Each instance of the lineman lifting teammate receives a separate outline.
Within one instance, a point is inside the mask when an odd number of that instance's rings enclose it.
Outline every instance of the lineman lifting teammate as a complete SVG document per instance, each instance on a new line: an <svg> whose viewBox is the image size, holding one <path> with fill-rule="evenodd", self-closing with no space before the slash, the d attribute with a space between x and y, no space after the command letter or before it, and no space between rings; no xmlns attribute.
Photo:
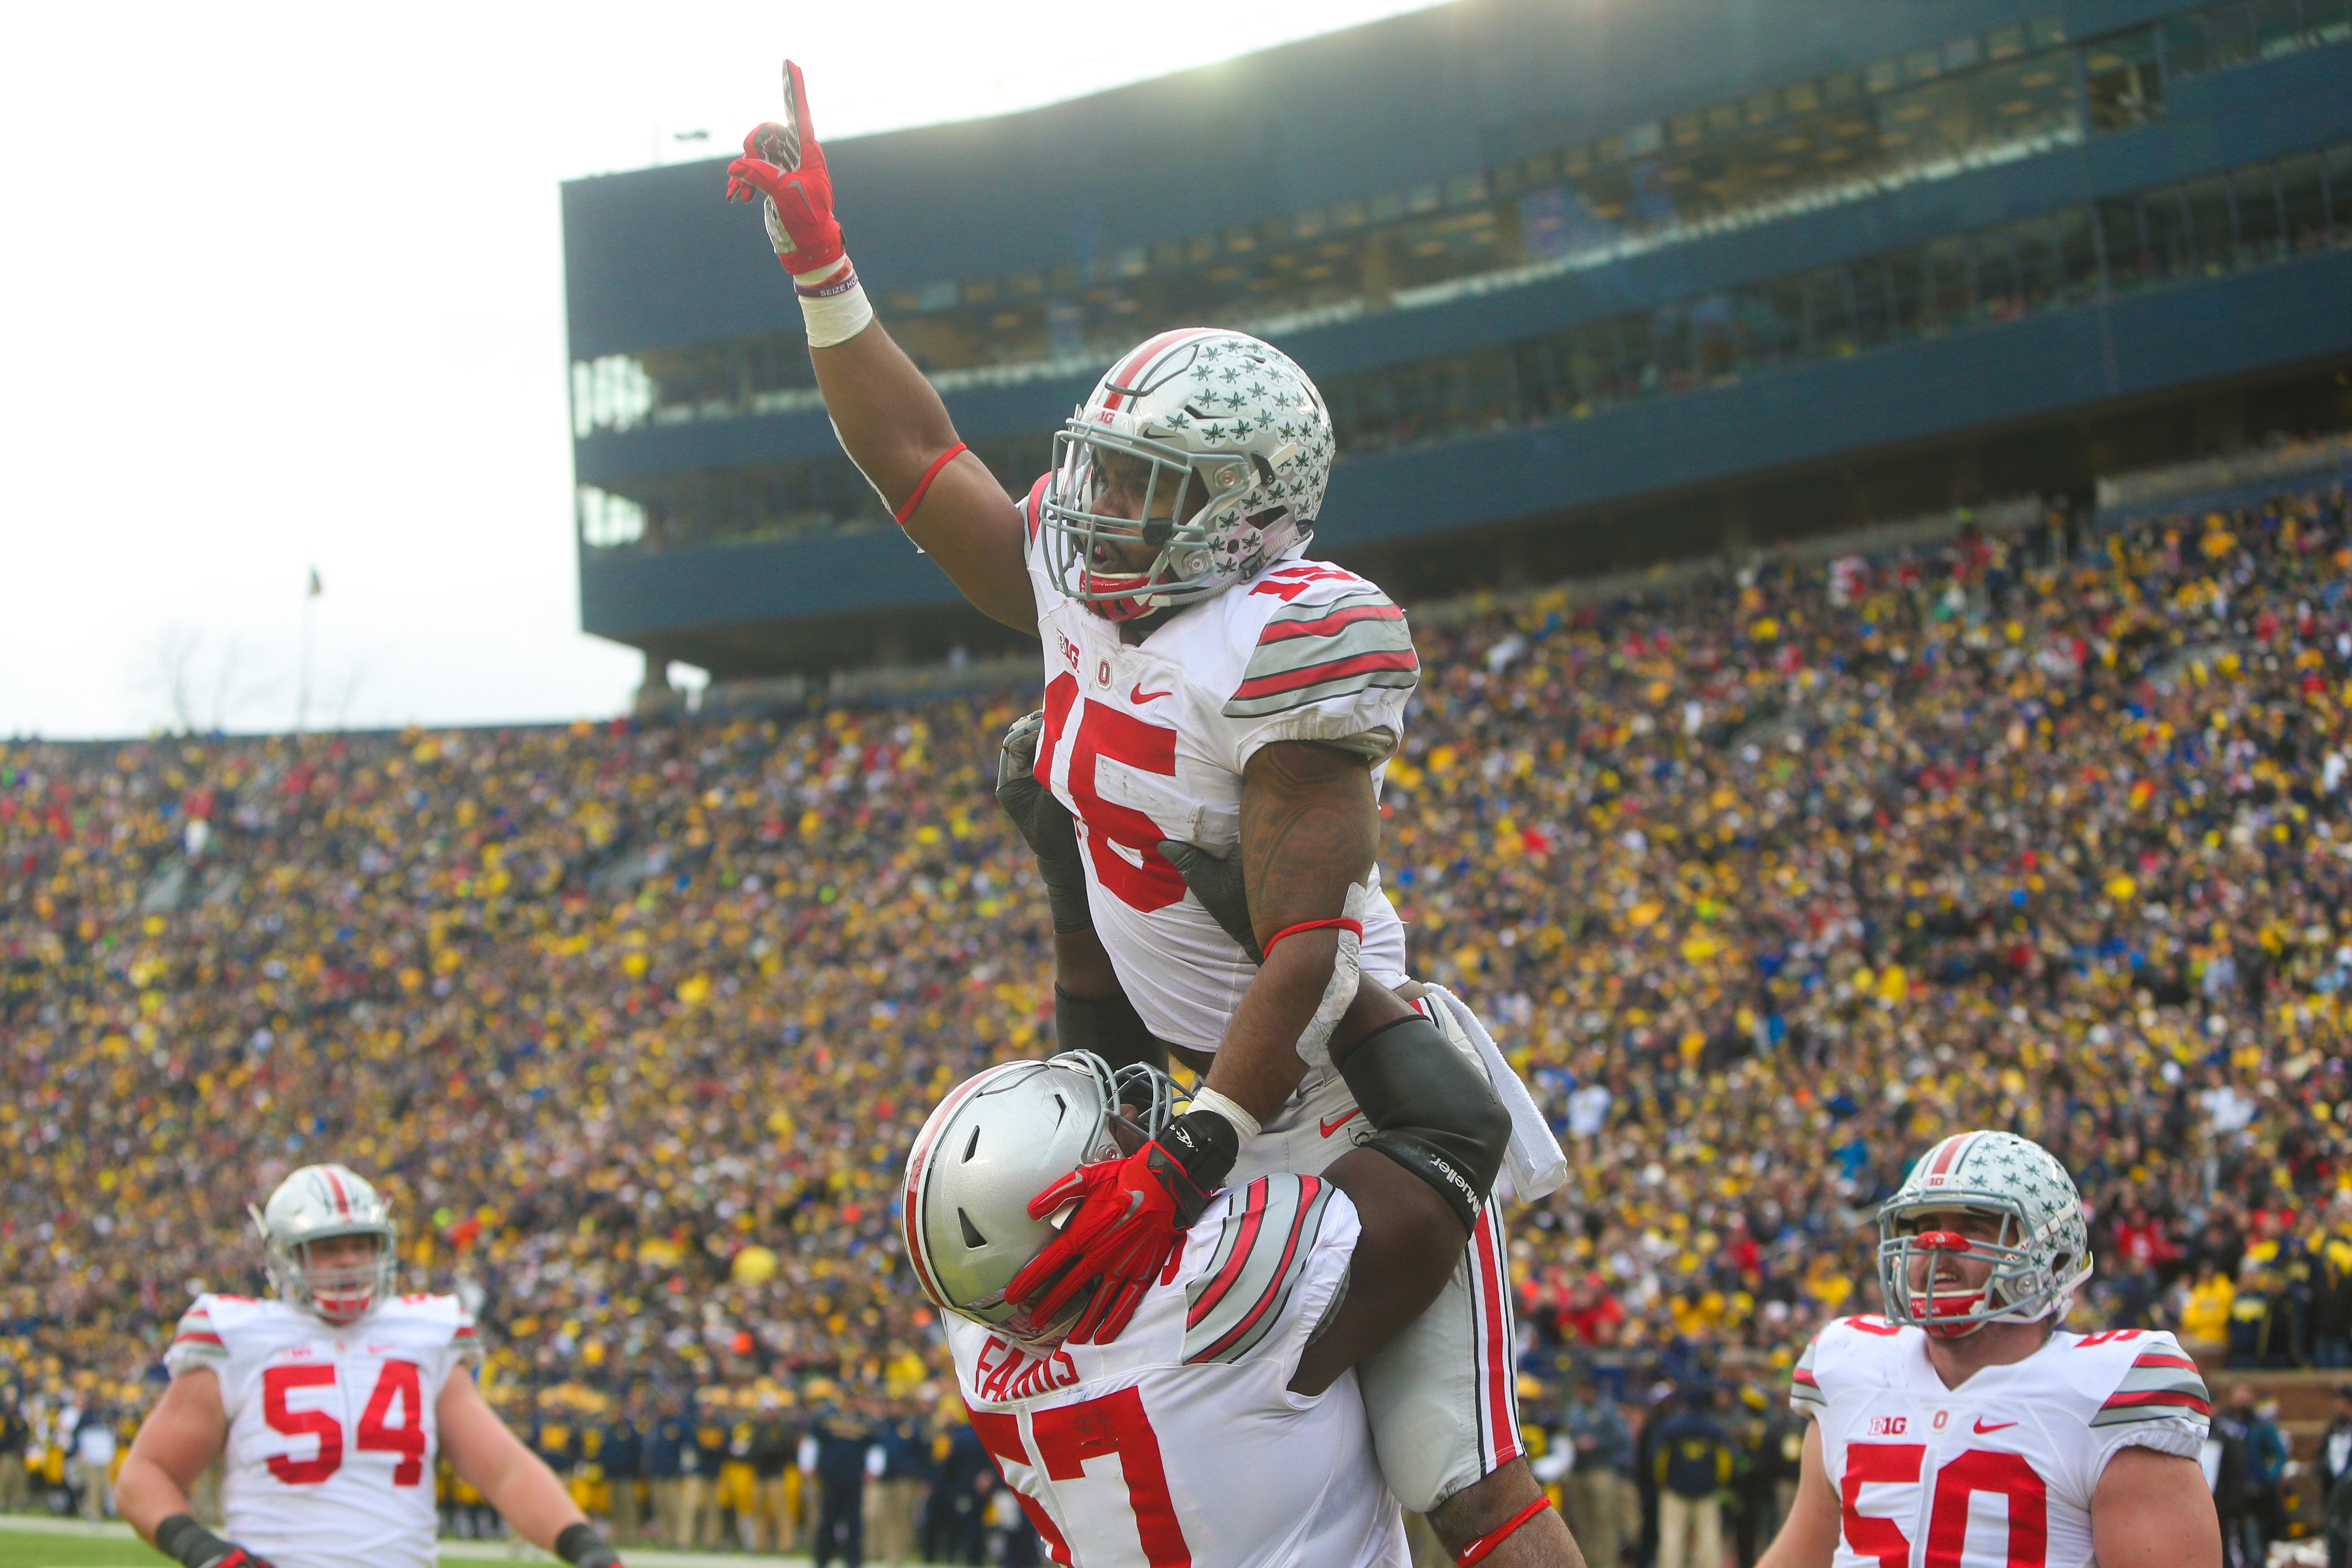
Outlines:
<svg viewBox="0 0 2352 1568"><path fill-rule="evenodd" d="M1818 1333L1792 1373L1791 1407L1808 1418L1796 1500L1760 1568L2221 1568L2221 1544L2216 1511L2199 1461L2210 1411L2200 1374L2170 1333L2128 1330L2083 1335L2058 1327L2093 1265L2079 1194L2063 1166L2042 1146L2004 1131L1971 1131L1949 1136L1927 1152L1880 1213L1879 1271L1885 1315L1838 1319Z"/></svg>
<svg viewBox="0 0 2352 1568"><path fill-rule="evenodd" d="M1092 1300L1083 1291L1045 1322L1005 1300L1011 1279L1056 1233L1030 1211L1031 1196L1084 1166L1136 1152L1164 1127L1176 1090L1165 1076L1140 1065L1116 1073L1090 1052L993 1066L951 1091L926 1121L908 1163L900 1214L908 1256L928 1295L945 1310L960 1388L979 1434L1058 1562L1082 1568L1132 1562L1204 1568L1301 1563L1322 1568L1405 1568L1408 1559L1396 1503L1382 1483L1351 1364L1423 1313L1451 1276L1467 1235L1440 1168L1475 1186L1492 1182L1508 1130L1476 1068L1454 1052L1420 1053L1386 1030L1339 1054L1375 1129L1370 1146L1345 1152L1320 1177L1274 1172L1215 1194L1187 1234L1173 1270L1148 1287L1127 1330L1108 1344L1065 1340ZM1139 1107L1140 1127L1122 1116L1122 1101Z"/></svg>
<svg viewBox="0 0 2352 1568"><path fill-rule="evenodd" d="M296 1170L255 1214L276 1299L201 1295L184 1315L165 1359L173 1382L141 1429L118 1479L118 1510L156 1548L191 1568L427 1568L437 1563L434 1463L440 1451L522 1537L581 1568L619 1568L619 1560L545 1466L499 1420L465 1369L478 1355L471 1317L454 1296L395 1295L396 1233L385 1204L370 1184L338 1163ZM185 1493L206 1467L225 1458L226 1541L194 1519Z"/></svg>
<svg viewBox="0 0 2352 1568"><path fill-rule="evenodd" d="M757 127L730 171L729 197L763 202L770 239L796 286L820 391L845 447L912 538L983 613L1042 638L1047 687L1031 774L1075 820L1076 882L1045 858L1056 928L1059 1038L1123 1066L1178 1051L1207 1087L1140 1150L1082 1166L1032 1200L1039 1215L1075 1207L1056 1237L1006 1288L1041 1322L1084 1295L1067 1342L1109 1344L1132 1318L1216 1191L1271 1172L1316 1173L1372 1133L1328 1051L1384 1027L1399 1059L1456 1051L1479 1060L1514 1125L1507 1166L1521 1197L1541 1196L1560 1180L1559 1149L1475 1016L1448 994L1407 981L1402 924L1379 885L1377 788L1419 671L1402 614L1371 583L1305 555L1328 475L1332 429L1320 395L1297 365L1257 339L1213 328L1164 331L1120 358L1056 438L1055 466L1016 503L960 441L938 395L873 317L834 219L832 185L796 67L786 63L788 124ZM1359 1370L1376 1447L1389 1488L1458 1554L1517 1521L1497 1564L1574 1563L1575 1548L1519 1456L1506 1253L1484 1186L1448 1194L1471 1241L1433 1306ZM1247 916L1223 922L1186 880L1234 880Z"/></svg>

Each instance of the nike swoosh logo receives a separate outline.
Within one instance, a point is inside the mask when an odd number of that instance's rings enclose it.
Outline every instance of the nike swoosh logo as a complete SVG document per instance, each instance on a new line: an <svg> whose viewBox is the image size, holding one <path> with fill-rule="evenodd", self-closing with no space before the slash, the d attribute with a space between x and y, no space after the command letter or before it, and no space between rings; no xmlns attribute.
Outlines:
<svg viewBox="0 0 2352 1568"><path fill-rule="evenodd" d="M1328 1139L1349 1121L1361 1113L1360 1107L1349 1110L1336 1120L1322 1121L1318 1122L1321 1136Z"/></svg>
<svg viewBox="0 0 2352 1568"><path fill-rule="evenodd" d="M1134 684L1130 693L1130 701L1139 705L1171 694L1173 689L1148 693L1142 691L1139 683Z"/></svg>
<svg viewBox="0 0 2352 1568"><path fill-rule="evenodd" d="M1974 1422L1973 1430L1979 1436L2005 1429L2019 1425L2017 1421L2012 1421L1989 1425L1979 1417Z"/></svg>

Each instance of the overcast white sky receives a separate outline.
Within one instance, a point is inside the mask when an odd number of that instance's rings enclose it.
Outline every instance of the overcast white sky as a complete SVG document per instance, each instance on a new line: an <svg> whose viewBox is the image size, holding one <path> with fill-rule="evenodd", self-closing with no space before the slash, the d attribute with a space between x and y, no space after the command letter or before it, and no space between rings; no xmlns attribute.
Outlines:
<svg viewBox="0 0 2352 1568"><path fill-rule="evenodd" d="M827 138L1029 107L1409 9L1427 0L1286 0L1190 26L1156 5L866 4L473 5L461 6L47 5L15 12L0 121L10 172L0 306L11 368L0 395L7 479L0 531L0 737L144 734L172 718L163 668L181 670L199 721L274 731L294 721L307 572L320 571L310 711L312 725L478 722L607 716L623 710L642 670L637 654L578 632L557 184L577 174L709 154L671 136L707 127L716 151L774 111L781 57L801 60Z"/></svg>

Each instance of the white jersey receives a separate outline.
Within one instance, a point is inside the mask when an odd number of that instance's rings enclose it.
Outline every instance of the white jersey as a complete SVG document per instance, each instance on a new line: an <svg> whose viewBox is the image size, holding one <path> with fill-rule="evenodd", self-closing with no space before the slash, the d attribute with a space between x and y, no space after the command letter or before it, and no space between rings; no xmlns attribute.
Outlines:
<svg viewBox="0 0 2352 1568"><path fill-rule="evenodd" d="M1144 1296L1130 1324L1112 1345L1068 1345L1040 1358L984 1326L950 1315L946 1323L961 1389L975 1429L1059 1563L1085 1568L1407 1568L1400 1510L1382 1480L1353 1372L1317 1396L1286 1389L1314 1330L1340 1296L1360 1226L1353 1204L1328 1181L1283 1173L1219 1194L1187 1234L1175 1268Z"/></svg>
<svg viewBox="0 0 2352 1568"><path fill-rule="evenodd" d="M1358 751L1374 763L1374 783L1397 746L1419 667L1402 611L1370 582L1328 563L1292 559L1174 616L1130 647L1117 626L1055 586L1039 514L1046 479L1038 479L1024 508L1047 689L1036 775L1071 812L1083 849L1092 919L1126 994L1154 1035L1178 1045L1213 1052L1257 968L1196 900L1156 845L1176 839L1223 853L1238 850L1243 767L1261 747L1276 741L1312 741ZM1406 978L1403 927L1373 872L1360 959L1365 974L1391 988Z"/></svg>
<svg viewBox="0 0 2352 1568"><path fill-rule="evenodd" d="M429 1568L437 1562L434 1465L438 1452L436 1400L452 1372L477 1352L472 1318L454 1296L410 1295L388 1300L352 1324L336 1326L285 1301L205 1294L183 1316L164 1362L174 1378L199 1368L215 1372L229 1425L223 1493L226 1537L281 1568Z"/></svg>
<svg viewBox="0 0 2352 1568"><path fill-rule="evenodd" d="M1819 1422L1827 1478L1843 1499L1843 1526L1832 1568L2094 1568L2090 1503L2109 1458L2126 1447L2142 1446L2195 1459L2210 1420L2207 1391L2196 1366L2168 1332L2127 1330L2084 1335L2059 1331L2025 1361L1977 1371L1958 1389L1948 1389L1928 1361L1924 1331L1868 1316L1837 1320L1818 1333L1792 1373L1791 1407Z"/></svg>

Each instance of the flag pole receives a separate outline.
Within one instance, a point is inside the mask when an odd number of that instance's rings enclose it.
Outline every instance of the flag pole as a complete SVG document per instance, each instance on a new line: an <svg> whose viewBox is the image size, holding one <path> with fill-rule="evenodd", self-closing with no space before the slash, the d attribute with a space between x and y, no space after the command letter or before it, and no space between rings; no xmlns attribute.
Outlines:
<svg viewBox="0 0 2352 1568"><path fill-rule="evenodd" d="M310 680L312 637L315 604L322 592L322 584L317 568L310 568L304 600L301 626L297 710L294 728L298 741L306 731L307 713Z"/></svg>

